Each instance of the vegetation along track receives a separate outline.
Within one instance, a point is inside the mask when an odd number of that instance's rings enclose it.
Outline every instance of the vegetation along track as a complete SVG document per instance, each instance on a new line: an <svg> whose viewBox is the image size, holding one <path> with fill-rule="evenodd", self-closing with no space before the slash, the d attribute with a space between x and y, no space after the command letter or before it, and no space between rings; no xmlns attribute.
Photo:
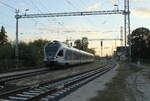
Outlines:
<svg viewBox="0 0 150 101"><path fill-rule="evenodd" d="M25 71L15 72L3 74L0 75L0 85L5 85L5 83L9 81L23 78L32 76L44 73L48 72L49 69L47 68L42 68L38 69L28 70Z"/></svg>
<svg viewBox="0 0 150 101"><path fill-rule="evenodd" d="M0 95L0 101L38 101L36 100L43 101L56 101L63 97L67 95L81 86L102 75L107 72L114 67L115 67L115 64L111 64L111 65L106 66L102 68L99 68L85 72L76 74L68 77L62 78L49 82L48 82L34 86L33 85L29 87L24 87L24 88L13 91L3 94Z"/></svg>

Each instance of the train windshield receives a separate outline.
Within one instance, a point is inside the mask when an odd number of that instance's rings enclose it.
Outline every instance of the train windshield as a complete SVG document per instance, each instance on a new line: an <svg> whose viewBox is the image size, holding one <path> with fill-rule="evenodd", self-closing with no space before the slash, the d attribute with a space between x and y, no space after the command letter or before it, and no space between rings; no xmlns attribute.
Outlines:
<svg viewBox="0 0 150 101"><path fill-rule="evenodd" d="M47 56L53 56L51 57L55 56L60 46L61 45L56 43L54 44L49 44L49 45L45 47L45 51Z"/></svg>

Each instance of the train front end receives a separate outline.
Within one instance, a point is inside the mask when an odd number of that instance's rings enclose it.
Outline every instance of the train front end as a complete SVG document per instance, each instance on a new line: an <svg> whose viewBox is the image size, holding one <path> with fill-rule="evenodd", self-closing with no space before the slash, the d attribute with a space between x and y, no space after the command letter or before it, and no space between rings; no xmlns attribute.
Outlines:
<svg viewBox="0 0 150 101"><path fill-rule="evenodd" d="M60 44L57 42L51 42L53 43L48 43L50 44L45 45L44 50L44 63L48 66L52 66L56 64L57 60L56 61L57 56L56 55L60 47Z"/></svg>

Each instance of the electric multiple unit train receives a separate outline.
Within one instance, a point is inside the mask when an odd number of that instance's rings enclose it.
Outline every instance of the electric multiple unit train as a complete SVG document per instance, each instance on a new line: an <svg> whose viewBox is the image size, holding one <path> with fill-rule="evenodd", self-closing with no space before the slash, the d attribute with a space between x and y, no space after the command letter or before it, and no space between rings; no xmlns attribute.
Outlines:
<svg viewBox="0 0 150 101"><path fill-rule="evenodd" d="M68 65L73 65L86 63L93 62L94 60L94 55L90 53L82 51L83 50L79 50L75 48L69 46L61 42L57 41L52 41L54 42L48 43L49 44L45 45L44 50L44 61L46 65L50 66L55 65L59 65L63 66Z"/></svg>

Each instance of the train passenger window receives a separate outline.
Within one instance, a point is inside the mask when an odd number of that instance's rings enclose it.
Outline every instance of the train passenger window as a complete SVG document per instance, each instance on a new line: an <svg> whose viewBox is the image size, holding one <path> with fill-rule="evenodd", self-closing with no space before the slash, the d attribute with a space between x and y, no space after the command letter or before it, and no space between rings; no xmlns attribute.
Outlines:
<svg viewBox="0 0 150 101"><path fill-rule="evenodd" d="M66 60L70 60L72 57L72 52L68 50L66 50L65 58Z"/></svg>
<svg viewBox="0 0 150 101"><path fill-rule="evenodd" d="M72 52L72 58L74 61L76 57L75 52Z"/></svg>
<svg viewBox="0 0 150 101"><path fill-rule="evenodd" d="M58 56L62 57L63 55L63 50L60 50L58 54Z"/></svg>
<svg viewBox="0 0 150 101"><path fill-rule="evenodd" d="M68 60L68 50L66 50L65 56L65 60Z"/></svg>

